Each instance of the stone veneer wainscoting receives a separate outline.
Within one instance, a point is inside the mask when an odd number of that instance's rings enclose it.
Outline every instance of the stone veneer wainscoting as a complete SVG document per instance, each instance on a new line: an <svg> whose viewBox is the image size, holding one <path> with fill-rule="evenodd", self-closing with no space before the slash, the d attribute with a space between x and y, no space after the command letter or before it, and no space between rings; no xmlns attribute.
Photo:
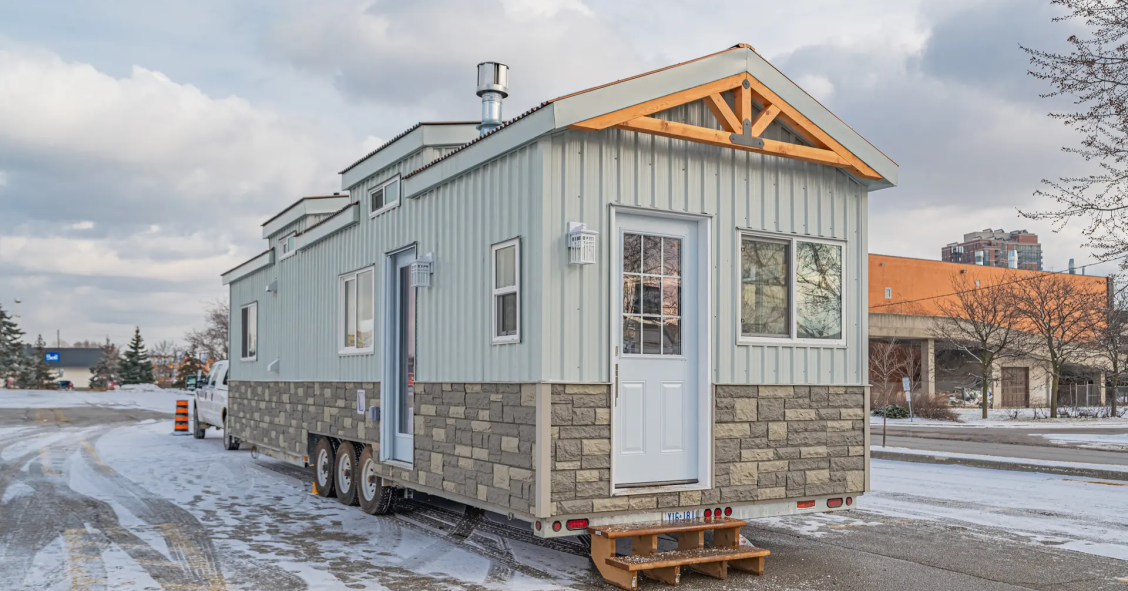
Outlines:
<svg viewBox="0 0 1128 591"><path fill-rule="evenodd" d="M535 386L515 384L464 384L416 383L414 395L415 457L412 470L382 463L381 474L405 483L412 483L525 513L530 512L534 496L533 467L536 407ZM357 389L365 389L367 405L380 406L379 383L234 382L229 383L229 404L233 433L243 441L275 448L300 457L307 453L307 432L379 446L379 424L356 412Z"/></svg>
<svg viewBox="0 0 1128 591"><path fill-rule="evenodd" d="M865 485L865 387L719 385L714 387L714 488L671 493L610 496L610 386L558 385L552 386L552 489L553 514L581 514L594 512L655 509L863 492Z"/></svg>

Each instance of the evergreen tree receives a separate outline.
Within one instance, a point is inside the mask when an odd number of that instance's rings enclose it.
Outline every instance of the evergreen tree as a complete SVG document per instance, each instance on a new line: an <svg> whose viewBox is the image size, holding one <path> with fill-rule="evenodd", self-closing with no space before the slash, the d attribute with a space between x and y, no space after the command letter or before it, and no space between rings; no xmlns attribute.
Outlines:
<svg viewBox="0 0 1128 591"><path fill-rule="evenodd" d="M19 384L21 388L34 389L47 389L57 380L56 371L45 361L46 343L40 334L36 339L34 359L26 360L19 375Z"/></svg>
<svg viewBox="0 0 1128 591"><path fill-rule="evenodd" d="M179 387L185 387L187 378L191 376L196 376L198 371L206 373L206 368L200 361L197 353L194 351L186 353L180 364L177 373L176 385Z"/></svg>
<svg viewBox="0 0 1128 591"><path fill-rule="evenodd" d="M111 385L119 382L119 367L121 362L119 350L116 345L112 344L107 337L105 344L101 347L102 353L98 362L92 370L93 376L90 382L91 387L97 389L108 389Z"/></svg>
<svg viewBox="0 0 1128 591"><path fill-rule="evenodd" d="M22 341L24 334L19 328L12 316L0 306L0 387L6 386L9 378L14 380L19 377L21 368L25 365L24 345Z"/></svg>
<svg viewBox="0 0 1128 591"><path fill-rule="evenodd" d="M121 379L123 384L150 384L154 382L153 368L138 327L135 330L135 334L123 356L120 368Z"/></svg>

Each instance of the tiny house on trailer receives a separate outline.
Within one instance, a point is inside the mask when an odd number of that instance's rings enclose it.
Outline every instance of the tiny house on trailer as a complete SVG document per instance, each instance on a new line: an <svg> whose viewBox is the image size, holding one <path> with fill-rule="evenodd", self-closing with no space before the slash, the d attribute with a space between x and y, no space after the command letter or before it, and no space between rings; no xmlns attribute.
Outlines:
<svg viewBox="0 0 1128 591"><path fill-rule="evenodd" d="M867 202L869 192L896 185L898 166L745 44L722 52L551 100L503 123L500 106L508 91L507 67L489 62L478 67L483 121L419 123L341 171L343 194L300 200L262 226L270 249L222 276L232 299L229 427L237 438L276 458L316 467L318 492L384 512L396 489L421 491L528 521L537 535L548 537L642 522L758 517L848 508L867 487Z"/></svg>

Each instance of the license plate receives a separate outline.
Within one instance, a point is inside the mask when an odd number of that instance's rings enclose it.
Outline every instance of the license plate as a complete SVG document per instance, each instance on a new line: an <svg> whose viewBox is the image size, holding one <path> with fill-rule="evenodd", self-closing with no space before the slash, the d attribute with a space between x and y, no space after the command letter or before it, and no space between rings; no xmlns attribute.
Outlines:
<svg viewBox="0 0 1128 591"><path fill-rule="evenodd" d="M674 512L668 512L664 513L663 520L668 522L690 520L700 518L700 511L676 511Z"/></svg>

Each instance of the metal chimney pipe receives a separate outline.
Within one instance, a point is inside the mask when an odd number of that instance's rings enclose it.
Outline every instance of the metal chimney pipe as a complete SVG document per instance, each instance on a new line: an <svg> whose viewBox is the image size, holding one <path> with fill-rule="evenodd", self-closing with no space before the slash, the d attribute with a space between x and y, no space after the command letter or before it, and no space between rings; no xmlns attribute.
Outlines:
<svg viewBox="0 0 1128 591"><path fill-rule="evenodd" d="M483 135L502 125L502 100L508 96L508 66L495 62L484 62L477 65L478 80L477 85L477 94L482 100L482 108L481 123L476 127Z"/></svg>

